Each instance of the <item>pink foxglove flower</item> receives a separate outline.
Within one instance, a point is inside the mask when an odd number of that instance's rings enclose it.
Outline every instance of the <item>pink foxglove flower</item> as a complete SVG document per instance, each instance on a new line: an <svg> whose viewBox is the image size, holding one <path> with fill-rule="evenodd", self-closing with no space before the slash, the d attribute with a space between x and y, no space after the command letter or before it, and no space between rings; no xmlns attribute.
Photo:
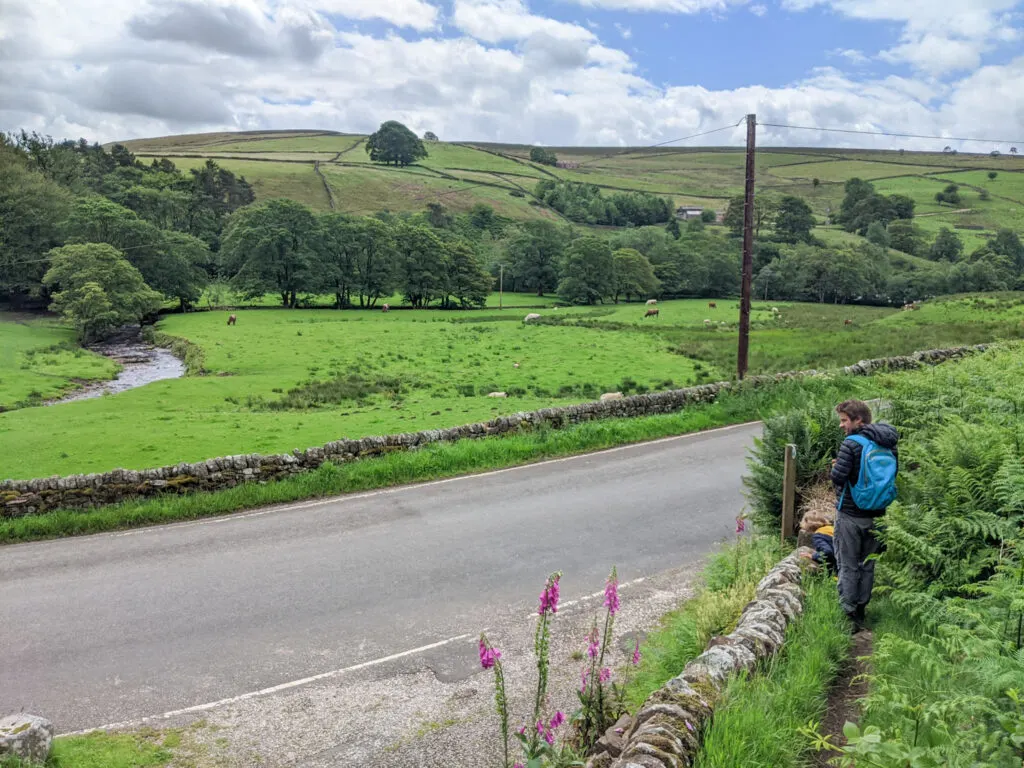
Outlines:
<svg viewBox="0 0 1024 768"><path fill-rule="evenodd" d="M745 530L745 517L741 515L736 517L736 528L735 530L736 534L742 534Z"/></svg>
<svg viewBox="0 0 1024 768"><path fill-rule="evenodd" d="M617 612L619 608L618 583L616 567L615 569L614 565L606 583L604 604L608 609L610 615L614 616Z"/></svg>
<svg viewBox="0 0 1024 768"><path fill-rule="evenodd" d="M610 668L605 667L600 670L599 677L599 683L603 684L609 680L611 676L611 672Z"/></svg>
<svg viewBox="0 0 1024 768"><path fill-rule="evenodd" d="M542 616L549 611L553 614L557 613L557 609L559 600L559 587L560 573L554 573L548 580L542 593L539 598L540 602L537 614Z"/></svg>
<svg viewBox="0 0 1024 768"><path fill-rule="evenodd" d="M496 661L501 658L501 652L496 649L489 647L481 637L479 645L479 656L481 665L483 669L489 669L494 667Z"/></svg>
<svg viewBox="0 0 1024 768"><path fill-rule="evenodd" d="M595 623L587 637L588 643L588 656L592 659L597 657L599 649L599 636L598 629Z"/></svg>
<svg viewBox="0 0 1024 768"><path fill-rule="evenodd" d="M635 667L640 663L641 659L641 653L639 645L639 637L637 637L635 642L635 646L632 657L632 663Z"/></svg>
<svg viewBox="0 0 1024 768"><path fill-rule="evenodd" d="M560 711L556 711L550 722L550 727L552 730L556 729L565 722L565 718L564 714Z"/></svg>

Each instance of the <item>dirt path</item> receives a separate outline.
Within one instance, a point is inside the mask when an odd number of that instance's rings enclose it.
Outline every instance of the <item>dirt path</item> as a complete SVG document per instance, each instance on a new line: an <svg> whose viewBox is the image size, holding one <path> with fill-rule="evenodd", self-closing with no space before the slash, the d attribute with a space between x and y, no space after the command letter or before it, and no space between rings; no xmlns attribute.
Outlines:
<svg viewBox="0 0 1024 768"><path fill-rule="evenodd" d="M873 633L865 630L853 636L849 658L840 669L837 677L830 691L826 713L820 728L820 733L831 737L832 743L843 746L846 742L842 729L847 721L856 722L860 717L860 701L868 694L868 683L862 676L870 671L869 662L863 661L861 657L870 657L873 650ZM840 754L833 750L821 750L814 756L813 765L825 768L830 766L829 760Z"/></svg>

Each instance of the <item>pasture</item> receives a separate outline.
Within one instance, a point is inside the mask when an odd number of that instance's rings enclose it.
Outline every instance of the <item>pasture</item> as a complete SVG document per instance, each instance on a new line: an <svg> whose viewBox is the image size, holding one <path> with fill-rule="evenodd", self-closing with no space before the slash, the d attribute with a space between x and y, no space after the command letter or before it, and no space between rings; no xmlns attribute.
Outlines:
<svg viewBox="0 0 1024 768"><path fill-rule="evenodd" d="M743 193L744 153L738 148L705 149L678 147L645 148L553 147L560 159L580 167L558 168L530 162L530 146L521 145L426 142L429 157L405 169L372 164L362 146L365 136L317 131L208 134L127 141L126 145L143 158L167 157L183 168L195 167L210 157L252 182L258 199L288 196L321 211L332 209L322 178L312 170L316 160L334 194L336 210L359 214L418 211L433 201L460 212L480 203L490 205L501 215L515 220L562 217L531 198L537 180L551 177L597 185L607 191L645 191L672 198L676 205L694 204L722 211L730 198ZM981 230L961 230L970 251L1001 227L1024 228L1024 159L941 153L764 147L756 155L758 191L804 196L819 218L837 210L843 195L843 183L854 176L873 181L882 194L907 194L915 200L922 228L933 234L942 226L970 226ZM951 182L960 183L965 214L937 204L933 196ZM987 179L989 169L1000 173L995 181ZM989 190L990 200L980 200L980 190ZM202 157L175 157L181 152Z"/></svg>
<svg viewBox="0 0 1024 768"><path fill-rule="evenodd" d="M713 311L706 300L659 301L660 317L645 320L641 303L538 310L543 322L524 326L522 308L450 312L438 310L369 311L237 309L238 325L227 327L225 310L168 315L159 322L158 331L189 340L203 350L206 374L155 383L115 395L45 407L26 407L0 415L0 476L17 478L146 467L232 454L285 452L341 438L421 430L484 420L497 415L595 399L604 392L638 393L733 377L739 303L720 299ZM779 303L777 317L766 304L754 303L750 373L841 365L867 358L1024 335L1024 298L1008 293L981 301L963 297L903 313L884 308ZM48 382L54 395L74 378L110 376L114 365L87 352L68 350L31 354L31 365L4 366L0 387L16 399ZM8 316L0 318L5 350L49 348L71 335L49 322L23 324ZM537 302L537 297L505 294L506 300ZM508 398L488 398L491 392L507 392Z"/></svg>

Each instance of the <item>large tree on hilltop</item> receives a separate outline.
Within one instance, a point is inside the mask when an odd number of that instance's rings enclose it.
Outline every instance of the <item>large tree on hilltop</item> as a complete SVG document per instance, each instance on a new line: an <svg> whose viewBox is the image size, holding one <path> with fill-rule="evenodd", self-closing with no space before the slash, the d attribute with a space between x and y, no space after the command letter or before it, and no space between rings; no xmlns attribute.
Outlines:
<svg viewBox="0 0 1024 768"><path fill-rule="evenodd" d="M387 121L381 125L378 131L370 135L365 144L365 148L372 161L405 166L427 157L428 153L422 141L404 125L396 121Z"/></svg>

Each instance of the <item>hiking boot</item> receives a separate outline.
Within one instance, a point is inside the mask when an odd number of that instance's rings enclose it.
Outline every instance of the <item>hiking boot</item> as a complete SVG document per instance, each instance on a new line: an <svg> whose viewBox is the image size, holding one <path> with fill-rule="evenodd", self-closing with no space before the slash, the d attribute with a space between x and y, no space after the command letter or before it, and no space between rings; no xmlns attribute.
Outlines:
<svg viewBox="0 0 1024 768"><path fill-rule="evenodd" d="M866 629L862 622L863 621L856 609L854 612L846 612L846 616L851 624L851 634L856 634Z"/></svg>
<svg viewBox="0 0 1024 768"><path fill-rule="evenodd" d="M856 622L863 628L867 629L866 614L866 605L858 605L854 614Z"/></svg>

